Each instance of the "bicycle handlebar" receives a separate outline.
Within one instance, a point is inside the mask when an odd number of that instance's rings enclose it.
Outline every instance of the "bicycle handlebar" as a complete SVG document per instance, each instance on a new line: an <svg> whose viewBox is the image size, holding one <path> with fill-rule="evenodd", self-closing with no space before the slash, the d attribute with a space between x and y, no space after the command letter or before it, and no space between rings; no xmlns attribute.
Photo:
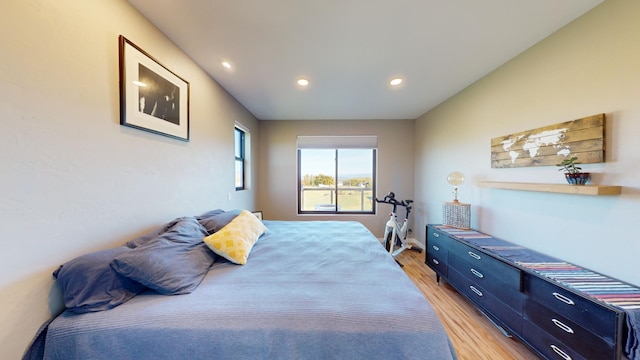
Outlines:
<svg viewBox="0 0 640 360"><path fill-rule="evenodd" d="M395 194L394 192L390 192L381 200L375 197L375 201L379 203L385 203L393 205L394 209L394 213L395 212L395 208L399 205L405 207L409 212L411 209L411 205L409 204L413 203L413 200L405 200L399 201L395 199Z"/></svg>

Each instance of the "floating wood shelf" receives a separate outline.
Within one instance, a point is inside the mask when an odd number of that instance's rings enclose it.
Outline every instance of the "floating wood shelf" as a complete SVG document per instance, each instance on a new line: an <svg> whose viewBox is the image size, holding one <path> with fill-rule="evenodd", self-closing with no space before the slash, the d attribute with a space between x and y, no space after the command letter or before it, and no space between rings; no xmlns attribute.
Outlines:
<svg viewBox="0 0 640 360"><path fill-rule="evenodd" d="M589 195L617 195L621 194L621 186L595 185L577 185L561 184L539 183L506 182L505 182L484 181L478 183L478 186L502 189L518 190L559 193Z"/></svg>

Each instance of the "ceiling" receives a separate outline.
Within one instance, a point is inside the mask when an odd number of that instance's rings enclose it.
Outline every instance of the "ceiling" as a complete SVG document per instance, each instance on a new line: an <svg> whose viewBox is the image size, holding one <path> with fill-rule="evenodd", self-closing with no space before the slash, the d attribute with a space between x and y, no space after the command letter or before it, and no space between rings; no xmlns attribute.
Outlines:
<svg viewBox="0 0 640 360"><path fill-rule="evenodd" d="M129 0L129 2L174 42L256 117L261 120L390 119L415 119L602 2L602 0L295 0ZM388 82L394 77L403 77L403 83L393 88ZM311 82L305 89L295 83L300 76ZM232 66L231 70L222 66L221 61L228 61Z"/></svg>

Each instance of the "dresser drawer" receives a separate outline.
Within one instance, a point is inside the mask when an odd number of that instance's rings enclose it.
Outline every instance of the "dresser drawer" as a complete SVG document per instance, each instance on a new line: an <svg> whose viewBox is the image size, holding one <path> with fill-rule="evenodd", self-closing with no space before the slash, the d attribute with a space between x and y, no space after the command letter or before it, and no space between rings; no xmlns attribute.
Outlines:
<svg viewBox="0 0 640 360"><path fill-rule="evenodd" d="M444 257L438 256L441 254L434 254L427 252L426 258L426 262L429 267L438 273L442 276L446 278L448 274L448 269L446 257L446 253Z"/></svg>
<svg viewBox="0 0 640 360"><path fill-rule="evenodd" d="M532 323L564 344L582 354L583 356L596 359L613 359L615 355L615 346L610 339L606 339L593 332L594 329L586 329L565 317L528 298L525 302L524 309L525 318ZM528 333L523 334L528 338Z"/></svg>
<svg viewBox="0 0 640 360"><path fill-rule="evenodd" d="M449 283L457 289L460 293L464 295L503 324L510 328L514 333L520 333L521 329L522 317L523 293L515 292L519 297L508 306L502 302L501 299L476 283L453 268L449 268Z"/></svg>
<svg viewBox="0 0 640 360"><path fill-rule="evenodd" d="M472 268L479 272L476 276L482 278L488 276L499 277L505 285L511 286L518 291L522 290L521 283L522 273L520 269L516 268L462 243L458 241L452 241L449 251L449 257L457 256L467 264L470 269Z"/></svg>
<svg viewBox="0 0 640 360"><path fill-rule="evenodd" d="M446 234L432 227L427 227L427 251L430 251L438 253L439 252L444 252L444 253L448 252L448 248L449 244L453 240L449 238Z"/></svg>
<svg viewBox="0 0 640 360"><path fill-rule="evenodd" d="M506 286L515 291L522 291L521 282L522 274L521 270L492 257L480 251L453 240L449 250L449 263L457 268L464 269L463 273L468 273L479 281L486 283L494 282L497 280L501 282L503 286ZM457 256L455 265L452 263Z"/></svg>
<svg viewBox="0 0 640 360"><path fill-rule="evenodd" d="M556 313L561 314L566 318L571 319L575 324L584 328L589 329L603 338L611 342L617 342L616 336L618 325L618 314L614 311L607 308L595 302L577 295L558 286L553 283L532 275L526 274L524 281L524 289L526 294L533 300Z"/></svg>
<svg viewBox="0 0 640 360"><path fill-rule="evenodd" d="M598 360L603 358L591 356L590 354L588 358L585 357L529 321L525 320L523 323L523 332L525 340L529 345L535 349L547 359L552 360Z"/></svg>
<svg viewBox="0 0 640 360"><path fill-rule="evenodd" d="M452 240L447 237L446 235L435 229L429 227L427 228L426 255L426 264L439 274L446 278L447 276L448 252L448 248L449 244Z"/></svg>
<svg viewBox="0 0 640 360"><path fill-rule="evenodd" d="M506 266L506 268L489 266L487 265L492 265L492 261L498 261L493 259L489 260L483 259L475 264L455 254L451 253L449 259L449 265L450 269L456 269L460 274L469 279L470 283L483 288L520 313L523 295L520 291L520 270Z"/></svg>

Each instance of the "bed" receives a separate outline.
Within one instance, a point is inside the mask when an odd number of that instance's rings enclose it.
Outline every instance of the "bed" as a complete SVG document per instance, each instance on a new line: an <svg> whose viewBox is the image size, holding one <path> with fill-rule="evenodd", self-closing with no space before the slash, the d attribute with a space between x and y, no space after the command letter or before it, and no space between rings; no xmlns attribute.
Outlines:
<svg viewBox="0 0 640 360"><path fill-rule="evenodd" d="M246 256L246 264L235 263L207 249L213 260L194 288L177 295L165 295L144 285L135 295L119 304L108 304L106 310L74 311L68 309L42 326L25 355L25 359L209 359L455 359L456 355L437 315L421 293L372 234L361 223L348 221L265 221L261 222L267 230L259 236ZM128 248L143 248L170 228L169 224L158 231L127 243ZM206 235L222 233L241 216L233 212L221 212L234 220L229 223L206 227ZM191 219L203 223L203 216Z"/></svg>

